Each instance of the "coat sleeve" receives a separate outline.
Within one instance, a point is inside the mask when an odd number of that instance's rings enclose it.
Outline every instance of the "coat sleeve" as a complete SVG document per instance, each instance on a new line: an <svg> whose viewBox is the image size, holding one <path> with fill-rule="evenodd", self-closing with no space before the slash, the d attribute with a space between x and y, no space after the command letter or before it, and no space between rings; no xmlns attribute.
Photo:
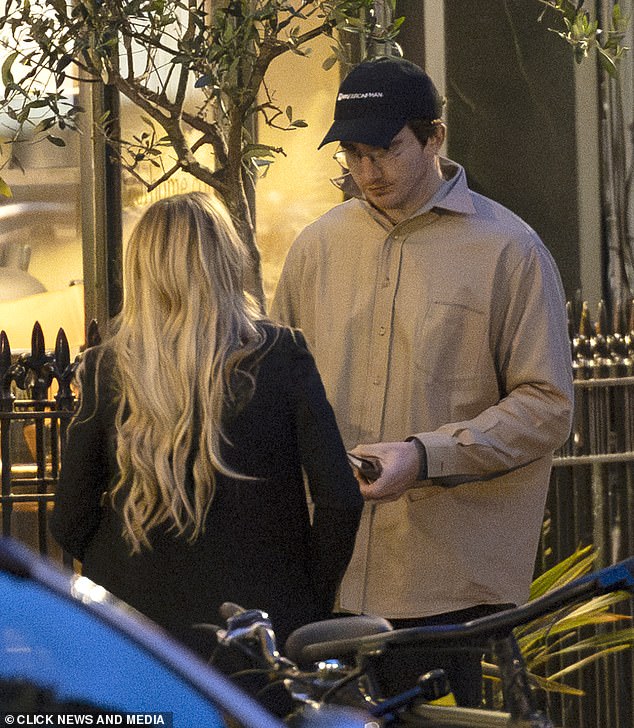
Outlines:
<svg viewBox="0 0 634 728"><path fill-rule="evenodd" d="M312 530L312 577L316 594L321 595L323 611L330 613L333 607L337 589L351 557L363 504L358 485L351 468L334 416L313 358L309 352L302 334L297 331L293 333L295 340L292 350L290 381L297 419L298 441L301 457L314 507Z"/></svg>
<svg viewBox="0 0 634 728"><path fill-rule="evenodd" d="M51 532L62 548L82 562L86 548L98 527L101 515L101 497L108 484L108 453L106 423L103 416L108 402L101 401L107 394L97 386L98 369L106 362L93 350L87 350L80 378L81 388L81 404L68 429L62 460L62 464L55 497L55 503L51 523Z"/></svg>
<svg viewBox="0 0 634 728"><path fill-rule="evenodd" d="M571 358L563 292L559 275L553 260L540 242L517 265L508 281L500 281L496 303L503 311L501 330L495 332L497 369L501 393L501 400L470 420L450 423L430 432L416 434L416 438L426 447L428 477L445 485L492 478L548 455L565 442L570 430L573 403Z"/></svg>

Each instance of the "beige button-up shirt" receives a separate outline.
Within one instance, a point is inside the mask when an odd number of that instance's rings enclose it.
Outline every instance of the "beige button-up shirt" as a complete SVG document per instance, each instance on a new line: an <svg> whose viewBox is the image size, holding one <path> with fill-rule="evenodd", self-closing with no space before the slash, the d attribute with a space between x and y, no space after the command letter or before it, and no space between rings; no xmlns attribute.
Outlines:
<svg viewBox="0 0 634 728"><path fill-rule="evenodd" d="M443 159L444 183L431 201L410 218L394 226L364 201L355 198L335 207L302 232L289 251L271 313L278 320L303 329L321 373L347 448L363 443L403 440L414 434L426 446L429 478L392 503L366 504L353 558L341 587L340 608L394 618L419 617L486 603L521 603L527 599L544 512L553 452L568 436L572 405L572 377L564 298L559 274L550 254L533 230L506 208L469 190L462 167Z"/></svg>

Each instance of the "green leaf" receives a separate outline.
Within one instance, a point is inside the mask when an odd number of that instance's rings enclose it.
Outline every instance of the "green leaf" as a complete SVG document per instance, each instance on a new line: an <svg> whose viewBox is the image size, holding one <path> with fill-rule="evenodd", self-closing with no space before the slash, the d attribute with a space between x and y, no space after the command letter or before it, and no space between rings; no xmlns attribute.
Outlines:
<svg viewBox="0 0 634 728"><path fill-rule="evenodd" d="M46 138L47 138L49 142L58 147L65 147L66 143L62 138L54 136L49 134Z"/></svg>
<svg viewBox="0 0 634 728"><path fill-rule="evenodd" d="M55 72L59 73L63 70L72 62L73 58L70 54L65 54L58 60L55 67Z"/></svg>
<svg viewBox="0 0 634 728"><path fill-rule="evenodd" d="M543 690L561 693L576 694L572 688L561 681L592 663L609 655L630 649L634 643L634 626L619 627L619 623L632 621L632 616L613 612L614 606L630 598L628 592L620 591L585 600L572 609L562 609L535 620L529 624L516 629L515 634L530 673L531 680ZM597 553L592 546L579 548L571 555L534 580L531 589L531 599L537 598L590 572L597 557ZM558 671L548 674L553 661ZM536 670L546 675L537 675Z"/></svg>
<svg viewBox="0 0 634 728"><path fill-rule="evenodd" d="M600 47L598 47L599 60L603 69L612 77L618 77L618 69L615 62L611 56L605 50Z"/></svg>
<svg viewBox="0 0 634 728"><path fill-rule="evenodd" d="M312 52L310 48L301 48L295 46L290 49L293 54L296 55L303 57L308 57L311 53Z"/></svg>
<svg viewBox="0 0 634 728"><path fill-rule="evenodd" d="M529 677L532 683L547 691L554 691L558 693L578 696L580 697L585 694L583 690L546 678L529 671ZM501 678L499 666L483 661L482 664L483 675L484 679L497 683L501 683Z"/></svg>
<svg viewBox="0 0 634 728"><path fill-rule="evenodd" d="M13 52L7 57L2 65L1 74L3 86L7 86L14 83L13 75L12 74L11 69L14 62L18 56L18 52Z"/></svg>
<svg viewBox="0 0 634 728"><path fill-rule="evenodd" d="M259 158L254 158L252 161L257 171L257 176L261 179L265 178L272 163L272 161Z"/></svg>
<svg viewBox="0 0 634 728"><path fill-rule="evenodd" d="M322 68L325 70L329 70L335 65L337 61L337 57L334 55L328 57L324 60L322 64Z"/></svg>
<svg viewBox="0 0 634 728"><path fill-rule="evenodd" d="M55 125L55 117L48 117L41 120L34 129L34 133L41 133L48 130Z"/></svg>
<svg viewBox="0 0 634 728"><path fill-rule="evenodd" d="M590 566L596 559L596 554L591 554L593 546L587 546L582 548L578 548L572 555L566 558L545 572L534 580L531 586L529 600L534 599L544 594L555 587L572 580L569 576L571 568L581 561L582 565L586 569L585 573L590 570Z"/></svg>
<svg viewBox="0 0 634 728"><path fill-rule="evenodd" d="M547 692L555 692L559 694L570 695L579 697L583 697L586 693L581 689L573 687L564 683L540 676L533 673L529 672L530 679L540 688Z"/></svg>
<svg viewBox="0 0 634 728"><path fill-rule="evenodd" d="M346 25L359 30L365 30L365 23L363 19L349 16L343 21Z"/></svg>
<svg viewBox="0 0 634 728"><path fill-rule="evenodd" d="M583 659L557 672L550 676L550 679L557 680L563 676L576 671L596 661L606 655L622 651L629 648L629 645L622 645L606 649L594 654L590 655Z"/></svg>
<svg viewBox="0 0 634 728"><path fill-rule="evenodd" d="M5 180L0 177L0 195L1 195L7 198L12 198L12 192L9 186L5 181Z"/></svg>
<svg viewBox="0 0 634 728"><path fill-rule="evenodd" d="M261 144L251 144L245 146L242 153L243 160L266 157L275 157L275 152L273 148L267 145Z"/></svg>
<svg viewBox="0 0 634 728"><path fill-rule="evenodd" d="M558 650L558 654L564 654L578 650L580 651L588 649L600 649L634 641L634 628L630 627L613 631L596 634L583 640L578 641L573 645ZM629 647L629 644L624 645Z"/></svg>
<svg viewBox="0 0 634 728"><path fill-rule="evenodd" d="M213 83L213 79L211 75L205 74L197 79L194 84L194 88L201 88L209 86Z"/></svg>

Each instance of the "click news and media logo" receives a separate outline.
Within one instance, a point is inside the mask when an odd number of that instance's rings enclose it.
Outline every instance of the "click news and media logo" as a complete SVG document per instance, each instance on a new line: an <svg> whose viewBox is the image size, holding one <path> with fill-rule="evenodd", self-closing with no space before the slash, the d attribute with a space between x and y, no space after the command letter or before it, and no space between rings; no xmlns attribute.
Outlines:
<svg viewBox="0 0 634 728"><path fill-rule="evenodd" d="M112 725L125 726L160 726L164 728L173 728L173 714L169 712L135 713L104 712L90 713L64 713L58 712L22 713L8 713L0 714L0 726L100 726Z"/></svg>

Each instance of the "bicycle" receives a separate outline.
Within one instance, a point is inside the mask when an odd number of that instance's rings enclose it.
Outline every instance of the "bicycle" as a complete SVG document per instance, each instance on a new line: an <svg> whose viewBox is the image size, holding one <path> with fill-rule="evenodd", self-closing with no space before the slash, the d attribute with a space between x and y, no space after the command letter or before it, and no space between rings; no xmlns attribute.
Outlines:
<svg viewBox="0 0 634 728"><path fill-rule="evenodd" d="M572 609L588 598L618 591L634 592L634 557L589 574L522 606L460 624L393 630L386 619L363 616L343 617L307 625L293 632L287 640L283 656L277 648L274 630L266 614L259 610L245 610L228 602L222 609L227 628L206 625L215 631L219 645L237 647L253 661L254 669L267 674L271 684L283 683L298 708L286 719L290 725L307 710L330 704L346 705L366 711L366 726L409 726L416 728L555 728L546 713L537 706L530 678L513 634L514 628L565 608ZM435 700L449 693L450 688L442 671L435 670L420 677L417 685L392 698L384 699L376 687L375 658L388 650L423 644L431 649L449 650L464 645L465 640L476 642L495 656L501 677L505 709L501 711L434 704Z"/></svg>

